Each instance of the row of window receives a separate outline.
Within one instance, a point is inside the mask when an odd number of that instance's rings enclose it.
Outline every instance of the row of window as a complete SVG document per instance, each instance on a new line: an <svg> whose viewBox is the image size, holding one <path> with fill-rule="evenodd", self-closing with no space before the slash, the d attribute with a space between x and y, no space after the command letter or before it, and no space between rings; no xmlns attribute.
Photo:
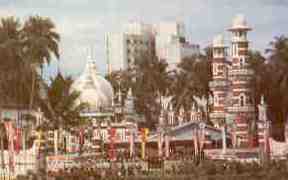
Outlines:
<svg viewBox="0 0 288 180"><path fill-rule="evenodd" d="M239 96L238 100L235 101L235 103L242 107L246 105L248 105L252 104L252 98L250 96L242 94L242 95ZM216 105L216 106L220 104L224 97L219 95L214 95L214 105Z"/></svg>
<svg viewBox="0 0 288 180"><path fill-rule="evenodd" d="M149 43L148 41L146 42L145 42L142 40L137 40L133 39L135 40L129 39L126 40L126 41L128 45L131 44L136 44L143 45L147 45L148 47Z"/></svg>

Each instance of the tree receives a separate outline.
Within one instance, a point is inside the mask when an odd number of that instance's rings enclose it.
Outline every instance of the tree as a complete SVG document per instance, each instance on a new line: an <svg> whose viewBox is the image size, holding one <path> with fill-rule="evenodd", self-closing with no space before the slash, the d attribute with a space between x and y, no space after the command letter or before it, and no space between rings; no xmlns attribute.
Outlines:
<svg viewBox="0 0 288 180"><path fill-rule="evenodd" d="M193 102L193 96L204 96L208 98L210 93L209 86L209 82L212 76L211 73L211 65L210 60L206 54L204 55L197 55L185 58L177 65L179 69L176 74L173 82L171 88L172 95L175 95L173 100L176 105L176 109L183 105L185 109L191 108L191 102Z"/></svg>
<svg viewBox="0 0 288 180"><path fill-rule="evenodd" d="M158 60L157 56L149 55L142 55L135 63L133 70L134 74L132 78L134 78L133 87L133 92L136 98L135 103L136 111L144 115L146 119L148 127L153 128L155 127L156 122L158 122L158 118L160 111L160 107L159 100L160 96L163 96L167 94L168 89L170 85L171 79L167 70L168 65L165 60Z"/></svg>
<svg viewBox="0 0 288 180"><path fill-rule="evenodd" d="M23 104L27 103L27 99L24 93L30 91L27 91L26 85L29 84L29 77L26 76L29 70L23 68L24 64L22 60L22 45L20 36L21 30L21 25L18 19L11 17L1 18L0 31L0 51L1 55L0 62L0 93L1 99L3 104Z"/></svg>
<svg viewBox="0 0 288 180"><path fill-rule="evenodd" d="M84 119L79 115L86 107L87 109L87 104L84 103L76 104L76 102L80 95L80 92L75 91L71 92L71 86L73 82L72 77L63 77L60 73L53 79L51 79L51 86L46 85L47 95L46 99L42 99L41 106L44 112L45 117L50 120L49 123L54 128L59 128L61 127L67 129L78 126L82 124ZM52 114L47 102L48 101L52 108L55 115Z"/></svg>
<svg viewBox="0 0 288 180"><path fill-rule="evenodd" d="M265 95L265 100L268 105L268 116L270 120L272 120L272 136L278 140L284 140L284 124L287 119L288 109L287 110L288 103L288 99L286 93L288 89L288 40L285 36L275 37L275 40L270 43L270 47L266 51L268 56L267 60L262 56L260 52L254 51L249 51L249 64L254 71L254 75L251 81L252 93L252 98L253 96L255 106L260 103L260 99L261 95Z"/></svg>
<svg viewBox="0 0 288 180"><path fill-rule="evenodd" d="M272 117L274 117L273 122L273 132L274 136L278 139L283 140L284 138L283 134L285 121L287 121L288 113L288 98L287 94L288 88L288 38L284 36L274 38L276 39L270 43L270 48L267 49L266 52L269 55L267 68L268 72L266 77L267 87L268 87L265 96L270 108L270 112Z"/></svg>
<svg viewBox="0 0 288 180"><path fill-rule="evenodd" d="M45 18L38 16L30 16L24 24L22 32L23 43L25 47L23 51L24 60L32 70L32 83L29 107L31 109L33 105L35 86L37 74L37 70L42 69L44 64L49 64L52 58L52 55L59 59L59 51L58 44L60 40L60 36L55 30L55 26L53 22L49 18Z"/></svg>
<svg viewBox="0 0 288 180"><path fill-rule="evenodd" d="M38 97L39 83L41 80L38 70L45 64L49 64L53 54L59 59L58 45L60 37L55 31L55 27L52 21L48 18L43 18L39 16L32 16L22 25L19 20L13 17L1 18L0 31L0 51L1 55L0 68L1 72L0 81L0 94L3 104L11 104L19 106L29 106L29 110L33 108L33 100Z"/></svg>
<svg viewBox="0 0 288 180"><path fill-rule="evenodd" d="M73 82L72 77L64 77L59 73L53 80L52 78L50 86L46 85L45 86L46 91L47 95L45 98L41 99L41 103L40 103L42 111L44 112L44 116L48 119L47 126L50 126L50 128L55 130L54 135L58 136L58 130L64 130L68 131L85 123L85 118L81 117L80 113L88 107L85 103L76 104L76 100L80 97L80 93L75 91L71 92L71 86ZM55 143L55 154L58 150L58 139Z"/></svg>
<svg viewBox="0 0 288 180"><path fill-rule="evenodd" d="M124 71L112 72L107 78L111 83L116 93L120 90L118 89L121 88L121 92L125 98L129 89L132 88L133 95L135 96L135 108L138 113L143 115L147 121L147 127L154 128L157 121L160 109L160 105L158 100L161 95L166 95L169 89L170 84L171 80L170 74L167 70L168 65L164 60L160 60L154 55L148 54L141 54L135 61L134 65L130 68ZM121 87L119 87L119 81L120 83Z"/></svg>

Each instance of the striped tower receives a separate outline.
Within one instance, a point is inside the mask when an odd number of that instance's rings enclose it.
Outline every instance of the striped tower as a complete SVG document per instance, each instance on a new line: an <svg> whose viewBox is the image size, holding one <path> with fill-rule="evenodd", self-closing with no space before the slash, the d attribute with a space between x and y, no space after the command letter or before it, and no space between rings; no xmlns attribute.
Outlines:
<svg viewBox="0 0 288 180"><path fill-rule="evenodd" d="M213 51L212 70L213 80L209 83L210 89L213 93L213 104L212 111L210 114L210 118L213 123L218 127L222 124L225 123L225 113L226 115L225 106L225 99L227 94L228 86L228 68L226 56L226 47L224 44L224 37L221 35L219 35L214 38L213 43Z"/></svg>
<svg viewBox="0 0 288 180"><path fill-rule="evenodd" d="M248 65L248 56L249 42L247 39L247 32L252 30L247 24L244 15L237 15L233 21L232 27L228 29L232 34L232 45L231 49L232 61L232 65L229 71L229 78L232 82L231 86L232 94L232 102L227 109L230 114L234 115L235 125L236 129L235 129L238 145L241 147L248 147L249 143L249 123L254 119L255 113L255 109L252 101L251 94L251 89L249 85L253 73L252 69Z"/></svg>

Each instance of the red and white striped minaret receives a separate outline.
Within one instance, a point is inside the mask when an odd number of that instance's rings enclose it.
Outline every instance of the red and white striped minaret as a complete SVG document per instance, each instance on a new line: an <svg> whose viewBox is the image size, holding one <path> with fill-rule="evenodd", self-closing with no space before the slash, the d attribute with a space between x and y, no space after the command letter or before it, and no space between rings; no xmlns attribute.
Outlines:
<svg viewBox="0 0 288 180"><path fill-rule="evenodd" d="M214 38L213 43L213 51L212 70L213 80L209 83L210 89L213 93L213 104L212 111L210 114L210 118L214 125L219 126L225 123L225 118L226 114L225 107L225 99L227 95L228 87L228 67L226 53L226 48L227 48L224 43L224 39L223 35L219 35Z"/></svg>
<svg viewBox="0 0 288 180"><path fill-rule="evenodd" d="M253 75L253 70L249 67L248 62L248 58L249 42L247 38L247 32L252 30L247 24L245 17L242 15L238 15L233 19L232 27L228 29L232 34L232 45L231 49L232 61L232 65L229 71L229 79L231 80L232 102L227 108L229 113L234 115L235 119L234 117L236 127L235 131L237 138L237 144L241 147L248 147L249 143L249 123L254 119L255 113L255 109L252 100L251 93L251 89L249 84L251 79Z"/></svg>

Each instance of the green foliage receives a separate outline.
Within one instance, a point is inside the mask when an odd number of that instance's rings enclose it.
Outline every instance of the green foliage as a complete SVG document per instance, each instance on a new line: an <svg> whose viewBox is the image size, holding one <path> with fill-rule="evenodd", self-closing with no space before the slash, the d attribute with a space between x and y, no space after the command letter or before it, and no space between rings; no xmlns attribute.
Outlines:
<svg viewBox="0 0 288 180"><path fill-rule="evenodd" d="M84 103L76 104L76 101L81 93L75 91L71 93L71 86L73 82L72 77L64 77L59 73L55 78L51 80L50 86L46 86L47 97L41 101L41 108L44 112L45 117L50 120L49 123L53 128L59 128L59 127L67 129L78 126L84 124L85 120L80 116L80 112L87 108L87 104Z"/></svg>
<svg viewBox="0 0 288 180"><path fill-rule="evenodd" d="M135 104L137 112L144 115L147 121L147 126L151 128L155 128L155 125L158 121L160 110L160 104L159 100L160 96L173 96L173 102L177 111L182 104L187 109L191 107L191 100L193 99L193 95L201 96L203 95L208 97L209 91L208 83L211 78L210 63L208 59L208 55L203 55L195 56L183 59L181 63L178 66L178 70L170 71L167 69L168 65L165 60L160 60L155 56L148 55L144 54L137 59L134 66L126 71L112 72L107 78L112 84L117 93L119 89L119 83L121 80L121 92L125 95L130 87L131 88L135 97ZM208 48L206 52L210 52Z"/></svg>
<svg viewBox="0 0 288 180"><path fill-rule="evenodd" d="M183 59L178 66L179 69L176 73L174 77L174 81L171 85L171 95L174 97L173 100L176 105L176 109L179 109L182 104L186 110L192 106L193 96L202 96L209 97L209 82L211 79L211 65L210 61L206 55L198 55Z"/></svg>
<svg viewBox="0 0 288 180"><path fill-rule="evenodd" d="M2 100L1 103L6 105L23 106L27 107L29 104L29 108L35 107L34 100L39 98L39 83L42 79L39 75L39 71L43 66L45 64L49 64L54 54L57 59L59 56L59 52L58 45L60 38L55 29L54 23L48 18L37 16L30 16L22 25L19 20L14 17L1 18L0 27L0 51L1 55L0 62L0 96Z"/></svg>
<svg viewBox="0 0 288 180"><path fill-rule="evenodd" d="M266 52L268 56L266 60L259 52L255 51L249 53L249 63L255 73L253 78L251 82L251 86L253 90L253 95L255 105L259 104L261 95L264 95L269 108L269 119L272 120L272 133L273 137L279 140L284 140L284 124L287 119L288 115L288 98L287 94L288 88L288 38L284 36L274 38L276 39L270 43L270 48Z"/></svg>
<svg viewBox="0 0 288 180"><path fill-rule="evenodd" d="M160 105L157 100L160 95L164 95L167 91L170 85L170 79L169 72L167 72L167 64L164 60L158 61L156 56L147 55L143 55L138 58L133 67L125 71L118 72L114 72L107 77L107 78L111 83L114 88L114 92L118 92L120 88L125 97L130 87L133 93L136 98L135 101L136 111L141 114L144 115L147 120L147 126L153 128L158 119L159 109L160 111ZM118 86L121 81L121 87Z"/></svg>

